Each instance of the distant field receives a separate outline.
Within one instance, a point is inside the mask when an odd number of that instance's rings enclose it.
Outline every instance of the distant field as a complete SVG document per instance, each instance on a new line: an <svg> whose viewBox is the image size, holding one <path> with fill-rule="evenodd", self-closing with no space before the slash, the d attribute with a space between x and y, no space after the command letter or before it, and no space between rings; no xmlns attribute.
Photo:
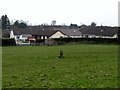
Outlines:
<svg viewBox="0 0 120 90"><path fill-rule="evenodd" d="M51 46L25 46L3 47L3 76L3 88L25 88L23 87L32 88L109 88L107 87L113 88L117 88L118 86L118 49L117 45L87 45L82 44L80 45L71 45ZM59 52L59 50L63 50L65 57L66 58L60 59L58 58Z"/></svg>

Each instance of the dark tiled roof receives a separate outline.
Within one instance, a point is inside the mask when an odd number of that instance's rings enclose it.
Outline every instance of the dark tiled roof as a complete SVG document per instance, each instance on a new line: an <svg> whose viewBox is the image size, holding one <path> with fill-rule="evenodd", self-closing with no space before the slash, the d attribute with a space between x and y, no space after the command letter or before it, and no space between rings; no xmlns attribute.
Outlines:
<svg viewBox="0 0 120 90"><path fill-rule="evenodd" d="M61 31L62 33L68 36L78 36L82 35L80 31L77 29L55 29Z"/></svg>
<svg viewBox="0 0 120 90"><path fill-rule="evenodd" d="M40 31L43 29L39 26L30 26L29 29L31 34L34 35L40 35Z"/></svg>
<svg viewBox="0 0 120 90"><path fill-rule="evenodd" d="M57 32L57 31L50 29L52 30L42 28L41 26L31 26L33 27L29 27L30 31L32 35L37 35L50 37L52 35Z"/></svg>
<svg viewBox="0 0 120 90"><path fill-rule="evenodd" d="M54 26L43 26L43 28L49 30L47 29L51 30L52 28L52 30L57 29L67 29L71 27L67 26L56 25Z"/></svg>
<svg viewBox="0 0 120 90"><path fill-rule="evenodd" d="M81 31L80 33L79 28L76 28L74 29L68 26L63 26L57 25L59 26L55 25L57 26L44 26L43 28L46 30L58 30L62 32L60 33L62 33L69 36L80 36L81 35Z"/></svg>
<svg viewBox="0 0 120 90"><path fill-rule="evenodd" d="M80 29L80 31L83 33L81 34L86 34L100 36L113 36L118 33L118 27L104 27L98 26L100 27L85 27Z"/></svg>
<svg viewBox="0 0 120 90"><path fill-rule="evenodd" d="M81 32L77 29L71 29L67 26L30 26L26 28L18 28L14 26L10 28L13 30L13 31L15 35L24 34L41 35L39 36L48 36L48 37L52 35L58 31L59 31L64 34L68 36L80 36L81 34Z"/></svg>
<svg viewBox="0 0 120 90"><path fill-rule="evenodd" d="M48 37L52 35L58 31L58 30L62 32L64 34L68 36L79 36L83 34L83 35L86 34L100 36L114 36L116 33L117 35L118 29L117 27L102 27L104 26L100 27L102 26L96 27L91 27L87 26L89 27L80 28L80 32L79 29L71 29L67 27L69 26L30 26L26 28L18 28L13 26L13 27L10 28L14 31L15 36L16 35L23 34L30 34L35 35L46 36ZM5 34L10 32L7 31L3 31L5 32L1 32Z"/></svg>
<svg viewBox="0 0 120 90"><path fill-rule="evenodd" d="M26 34L30 34L30 31L28 27L26 28L18 28L14 26L12 28L11 26L11 31L12 29L15 35Z"/></svg>

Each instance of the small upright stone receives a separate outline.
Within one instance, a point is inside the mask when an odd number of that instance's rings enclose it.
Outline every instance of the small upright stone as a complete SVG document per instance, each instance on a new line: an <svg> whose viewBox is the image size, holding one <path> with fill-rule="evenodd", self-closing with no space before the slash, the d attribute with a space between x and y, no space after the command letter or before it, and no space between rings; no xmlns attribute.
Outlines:
<svg viewBox="0 0 120 90"><path fill-rule="evenodd" d="M64 58L64 55L62 50L60 50L60 51L59 55L60 53L59 58Z"/></svg>

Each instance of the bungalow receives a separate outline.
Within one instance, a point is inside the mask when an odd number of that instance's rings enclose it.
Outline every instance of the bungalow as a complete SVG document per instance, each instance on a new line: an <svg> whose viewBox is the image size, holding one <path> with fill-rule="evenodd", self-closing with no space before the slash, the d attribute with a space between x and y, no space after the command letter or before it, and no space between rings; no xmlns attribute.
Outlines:
<svg viewBox="0 0 120 90"><path fill-rule="evenodd" d="M31 27L23 28L12 27L10 33L10 38L15 38L16 41L22 40L20 41L25 41L29 38L27 37L34 37L36 39L41 39L54 38L58 38L62 37L65 38L66 37L77 38L82 36L81 32L77 29L71 29L67 28L69 29L65 28L66 29L60 28L62 29L58 28L59 29L55 28L44 28L40 26L29 26Z"/></svg>
<svg viewBox="0 0 120 90"><path fill-rule="evenodd" d="M93 38L117 38L118 37L117 32L118 34L118 28L116 27L105 27L107 26L103 27L104 26L90 27L89 26L87 27L80 28L81 34L82 32L82 37Z"/></svg>
<svg viewBox="0 0 120 90"><path fill-rule="evenodd" d="M33 26L28 28L30 28L31 35L37 40L38 39L42 39L55 38L59 38L64 36L64 34L62 32L53 30L52 29L48 30L40 27L41 26Z"/></svg>
<svg viewBox="0 0 120 90"><path fill-rule="evenodd" d="M42 39L55 38L62 38L60 37L64 38L69 37L74 38L78 38L82 36L81 32L77 29L69 29L65 28L67 29L63 29L49 28L43 28L39 26L32 26L31 28L30 26L30 31L32 36L33 36L37 39Z"/></svg>

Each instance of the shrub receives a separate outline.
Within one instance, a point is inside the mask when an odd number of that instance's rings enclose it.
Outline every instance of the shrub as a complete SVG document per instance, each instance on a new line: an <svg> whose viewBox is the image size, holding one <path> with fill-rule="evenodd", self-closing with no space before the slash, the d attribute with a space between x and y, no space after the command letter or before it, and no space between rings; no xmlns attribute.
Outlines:
<svg viewBox="0 0 120 90"><path fill-rule="evenodd" d="M2 46L15 46L16 45L15 40L16 39L5 38L3 39L2 40Z"/></svg>

